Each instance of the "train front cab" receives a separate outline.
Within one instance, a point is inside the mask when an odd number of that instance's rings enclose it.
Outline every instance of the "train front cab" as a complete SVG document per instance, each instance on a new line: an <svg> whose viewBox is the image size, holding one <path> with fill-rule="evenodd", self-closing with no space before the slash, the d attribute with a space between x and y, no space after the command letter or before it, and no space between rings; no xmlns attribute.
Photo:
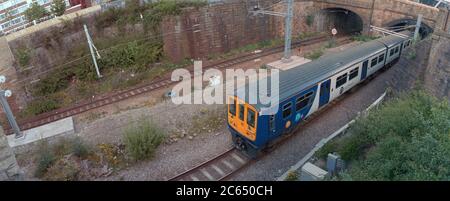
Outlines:
<svg viewBox="0 0 450 201"><path fill-rule="evenodd" d="M228 126L233 138L233 142L237 148L243 151L248 154L252 157L256 156L258 147L255 145L257 138L258 114L257 110L251 105L246 103L238 98L231 95L228 99Z"/></svg>

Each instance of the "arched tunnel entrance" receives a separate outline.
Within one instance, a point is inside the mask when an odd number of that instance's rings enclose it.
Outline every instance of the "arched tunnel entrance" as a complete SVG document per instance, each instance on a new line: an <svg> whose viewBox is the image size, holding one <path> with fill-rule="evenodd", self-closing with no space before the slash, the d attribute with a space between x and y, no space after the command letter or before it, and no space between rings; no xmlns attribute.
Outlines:
<svg viewBox="0 0 450 201"><path fill-rule="evenodd" d="M398 29L402 27L413 25L415 26L417 22L417 20L415 19L398 19L400 20L395 20L385 25L387 26L384 27L390 27L392 31L393 30L397 32L400 32L396 29ZM422 22L421 24L421 28L419 30L419 34L421 38L424 38L428 36L432 33L433 33L433 29L429 26L426 24ZM414 32L415 28L414 27L409 29L407 30ZM404 30L402 30L399 31L403 31Z"/></svg>
<svg viewBox="0 0 450 201"><path fill-rule="evenodd" d="M319 11L316 15L314 20L316 25L317 31L322 32L330 32L333 28L337 28L338 34L348 35L346 34L361 33L363 30L363 21L361 17L357 14L349 10L342 8L327 8Z"/></svg>

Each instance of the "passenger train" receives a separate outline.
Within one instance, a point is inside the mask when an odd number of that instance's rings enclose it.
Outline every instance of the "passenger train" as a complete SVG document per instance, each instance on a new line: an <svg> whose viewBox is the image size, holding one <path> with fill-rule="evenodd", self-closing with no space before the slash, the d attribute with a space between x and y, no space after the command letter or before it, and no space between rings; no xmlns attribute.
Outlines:
<svg viewBox="0 0 450 201"><path fill-rule="evenodd" d="M279 72L279 91L277 112L273 115L268 114L261 104L249 104L246 97L240 97L237 92L229 97L227 123L235 146L251 157L255 157L265 148L282 136L293 132L299 124L312 114L325 106L378 71L391 66L399 59L404 49L412 45L411 31L400 32L410 37L404 38L392 35L374 40L332 55L324 56L318 59L291 69Z"/></svg>

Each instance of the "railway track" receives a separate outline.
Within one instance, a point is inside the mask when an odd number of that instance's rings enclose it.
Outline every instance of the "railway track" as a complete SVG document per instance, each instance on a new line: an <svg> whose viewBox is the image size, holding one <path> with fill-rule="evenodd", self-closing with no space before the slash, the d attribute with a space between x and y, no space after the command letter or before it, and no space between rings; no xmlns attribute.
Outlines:
<svg viewBox="0 0 450 201"><path fill-rule="evenodd" d="M230 176L251 163L251 159L241 153L241 152L234 148L232 148L215 157L195 167L172 178L168 181L217 181L224 180L230 177Z"/></svg>
<svg viewBox="0 0 450 201"><path fill-rule="evenodd" d="M165 76L154 81L126 90L110 94L91 100L86 101L70 107L58 109L50 112L41 114L29 119L19 122L19 126L21 130L25 130L33 128L72 116L83 113L90 110L114 103L148 92L153 91L179 82L177 81L172 81L169 76ZM208 65L204 69L208 69L212 68L223 69L241 63L254 60L258 58L281 52L284 50L284 46L281 45L276 47L264 49L259 53L249 53ZM325 41L329 38L323 34L322 36L314 37L303 40L296 41L291 44L293 48L304 46ZM7 127L7 134L13 134L12 128ZM194 71L192 67L188 68L191 73ZM345 39L343 40L349 40L349 38Z"/></svg>

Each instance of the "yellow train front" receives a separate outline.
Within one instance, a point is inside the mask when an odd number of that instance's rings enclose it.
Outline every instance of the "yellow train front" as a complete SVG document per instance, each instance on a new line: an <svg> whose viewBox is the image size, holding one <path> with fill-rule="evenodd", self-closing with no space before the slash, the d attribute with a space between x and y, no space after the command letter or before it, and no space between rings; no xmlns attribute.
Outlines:
<svg viewBox="0 0 450 201"><path fill-rule="evenodd" d="M255 157L260 147L264 141L259 135L257 138L257 130L263 129L258 127L258 111L251 105L246 103L235 96L229 97L228 112L228 128L232 135L233 142L237 148L247 153L250 157Z"/></svg>

